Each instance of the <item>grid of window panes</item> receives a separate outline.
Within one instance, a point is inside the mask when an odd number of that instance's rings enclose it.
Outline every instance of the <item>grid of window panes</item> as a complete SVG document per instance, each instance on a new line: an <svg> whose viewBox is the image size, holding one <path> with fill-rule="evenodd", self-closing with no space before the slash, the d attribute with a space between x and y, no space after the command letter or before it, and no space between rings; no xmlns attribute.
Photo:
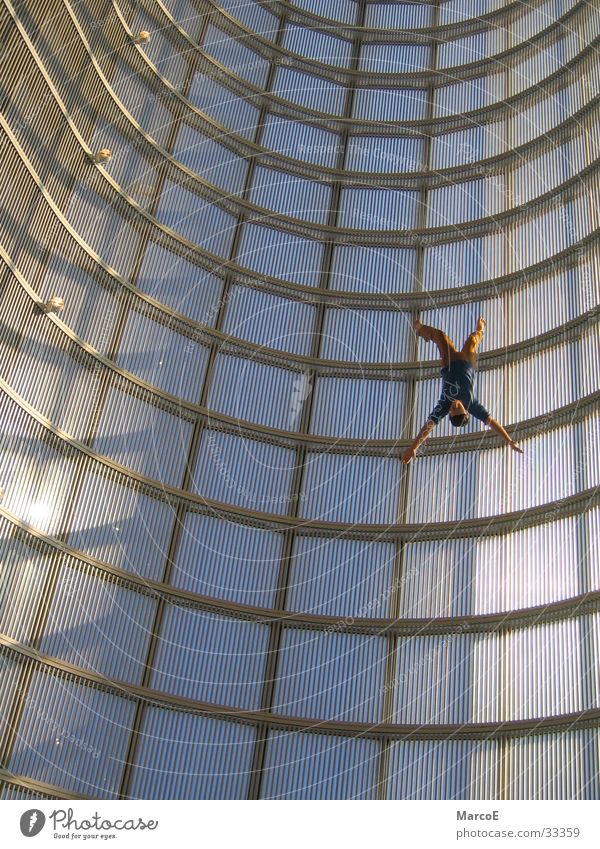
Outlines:
<svg viewBox="0 0 600 849"><path fill-rule="evenodd" d="M599 406L600 306L598 44L600 9L576 0L433 2L198 0L115 0L98 28L92 1L49 0L42 10L26 2L7 26L9 99L2 128L5 187L1 189L0 447L0 761L1 798L416 798L599 798L598 729L566 718L600 708ZM488 321L478 365L478 395L493 417L507 425L526 453L514 454L474 419L459 433L444 420L417 460L405 467L400 455L436 404L440 388L438 353L412 331L416 316L462 343L482 314ZM435 739L438 725L473 727L469 739ZM39 309L54 296L65 298L60 313ZM564 717L565 727L536 728L546 717ZM510 733L516 721L532 724L527 738ZM379 722L391 729L387 738L368 733ZM481 722L503 727L497 735L481 734ZM102 147L113 154L106 163L91 161ZM14 776L39 782L37 796Z"/></svg>

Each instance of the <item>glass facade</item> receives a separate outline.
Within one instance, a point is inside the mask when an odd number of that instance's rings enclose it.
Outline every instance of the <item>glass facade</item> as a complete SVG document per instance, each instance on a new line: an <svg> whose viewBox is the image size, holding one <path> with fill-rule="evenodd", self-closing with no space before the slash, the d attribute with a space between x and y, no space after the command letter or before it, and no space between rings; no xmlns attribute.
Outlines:
<svg viewBox="0 0 600 849"><path fill-rule="evenodd" d="M600 7L578 0L382 2L370 0L110 0L6 2L2 17L5 55L0 136L4 177L0 185L0 797L7 799L130 798L311 799L596 799L600 797L598 715L600 708L600 170ZM444 420L408 467L400 457L438 399L440 379L435 347L414 335L413 320L441 327L461 346L481 314L489 320L478 363L479 398L525 450L517 455L477 420L457 432ZM59 313L43 308L53 296L65 299Z"/></svg>

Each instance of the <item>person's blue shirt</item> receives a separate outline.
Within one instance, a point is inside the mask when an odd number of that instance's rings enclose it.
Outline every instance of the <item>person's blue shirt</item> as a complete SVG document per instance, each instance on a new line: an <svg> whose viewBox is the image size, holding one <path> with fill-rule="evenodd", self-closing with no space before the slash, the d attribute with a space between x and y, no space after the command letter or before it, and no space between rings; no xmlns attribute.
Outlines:
<svg viewBox="0 0 600 849"><path fill-rule="evenodd" d="M450 406L455 399L461 401L469 414L482 421L486 422L490 415L486 409L475 396L474 390L475 386L475 372L472 364L466 360L460 359L454 359L449 366L444 366L441 370L443 381L442 395L428 418L436 424L449 413Z"/></svg>

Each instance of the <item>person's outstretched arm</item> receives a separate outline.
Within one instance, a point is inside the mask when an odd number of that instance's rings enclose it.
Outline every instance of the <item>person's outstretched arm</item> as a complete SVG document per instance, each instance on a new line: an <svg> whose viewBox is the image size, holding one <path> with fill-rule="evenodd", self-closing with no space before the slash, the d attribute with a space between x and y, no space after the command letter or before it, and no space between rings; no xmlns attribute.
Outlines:
<svg viewBox="0 0 600 849"><path fill-rule="evenodd" d="M486 422L494 431L498 433L504 438L511 448L519 453L523 454L523 451L518 445L510 436L506 431L502 425L490 416L489 417Z"/></svg>
<svg viewBox="0 0 600 849"><path fill-rule="evenodd" d="M405 464L407 464L416 457L416 452L419 447L428 437L435 426L435 422L429 419L422 428L409 447L405 449L402 455L402 459Z"/></svg>

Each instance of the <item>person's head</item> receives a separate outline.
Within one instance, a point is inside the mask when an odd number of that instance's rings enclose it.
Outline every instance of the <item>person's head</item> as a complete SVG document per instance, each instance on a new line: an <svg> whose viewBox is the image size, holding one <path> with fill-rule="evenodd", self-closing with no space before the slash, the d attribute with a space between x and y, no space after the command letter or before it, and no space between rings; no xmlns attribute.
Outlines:
<svg viewBox="0 0 600 849"><path fill-rule="evenodd" d="M455 427L463 427L467 425L469 421L469 414L461 401L457 400L454 400L451 405L449 411L449 417L451 424Z"/></svg>

